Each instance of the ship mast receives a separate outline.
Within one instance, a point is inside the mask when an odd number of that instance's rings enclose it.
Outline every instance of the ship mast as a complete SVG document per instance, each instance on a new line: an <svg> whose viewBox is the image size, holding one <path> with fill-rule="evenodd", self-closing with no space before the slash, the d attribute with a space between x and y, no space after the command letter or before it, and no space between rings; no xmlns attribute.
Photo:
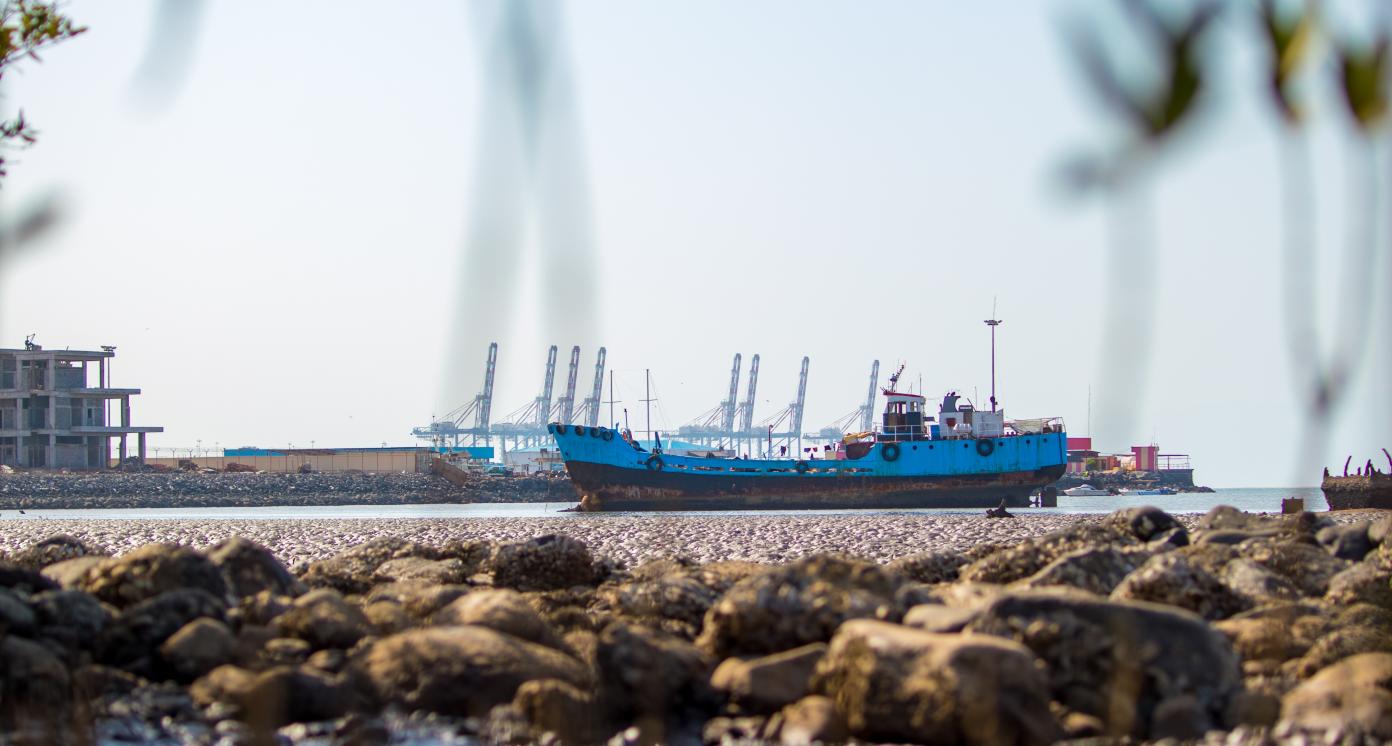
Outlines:
<svg viewBox="0 0 1392 746"><path fill-rule="evenodd" d="M990 400L992 412L995 412L997 408L996 387L996 370L995 337L996 327L1002 323L1003 320L992 318L984 321L991 329L991 393ZM993 317L995 314L994 302L993 304Z"/></svg>

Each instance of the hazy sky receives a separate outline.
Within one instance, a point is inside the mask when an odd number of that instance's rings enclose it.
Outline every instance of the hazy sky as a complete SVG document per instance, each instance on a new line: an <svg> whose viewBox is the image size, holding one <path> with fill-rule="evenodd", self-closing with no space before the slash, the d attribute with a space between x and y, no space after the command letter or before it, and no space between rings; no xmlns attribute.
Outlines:
<svg viewBox="0 0 1392 746"><path fill-rule="evenodd" d="M812 358L805 429L812 432L860 404L872 359L882 360L882 381L900 361L931 396L953 388L987 399L990 341L983 323L999 300L998 394L1011 417L1065 416L1072 435L1088 435L1088 390L1105 378L1105 216L1101 202L1064 194L1056 174L1071 154L1104 146L1117 132L1082 86L1059 33L1064 18L1084 17L1102 3L788 2L601 2L564 5L564 35L575 104L584 193L598 258L595 282L580 295L600 320L590 340L544 339L535 242L516 246L522 281L494 311L469 320L481 340L503 328L494 421L538 394L546 344L584 343L579 389L589 388L596 340L607 346L622 398L638 420L644 367L651 367L661 401L655 420L673 430L724 398L732 354L762 354L757 421L793 399L801 356ZM6 213L56 189L66 200L67 220L23 255L0 264L0 341L15 347L32 331L48 347L118 345L113 383L143 387L134 418L167 428L152 446L354 446L409 443L409 430L469 399L482 383L484 345L460 364L447 361L465 238L494 181L476 169L489 14L464 2L372 3L211 3L198 26L186 77L165 106L152 105L135 80L150 34L154 3L73 1L67 9L92 30L6 80L5 111L20 105L43 134L39 146L14 157L0 202ZM1194 456L1198 482L1224 487L1318 482L1291 469L1301 422L1282 339L1276 127L1261 93L1258 48L1250 28L1235 20L1222 24L1218 93L1157 172L1153 192L1160 251L1149 385L1134 393L1135 432L1092 430L1106 451L1146 442ZM1324 93L1328 74L1315 80L1315 157L1321 329L1330 342L1345 237L1347 125ZM1327 463L1366 459L1392 442L1389 347L1384 341L1356 379L1354 395L1338 417ZM1372 340L1389 336L1386 281L1380 281Z"/></svg>

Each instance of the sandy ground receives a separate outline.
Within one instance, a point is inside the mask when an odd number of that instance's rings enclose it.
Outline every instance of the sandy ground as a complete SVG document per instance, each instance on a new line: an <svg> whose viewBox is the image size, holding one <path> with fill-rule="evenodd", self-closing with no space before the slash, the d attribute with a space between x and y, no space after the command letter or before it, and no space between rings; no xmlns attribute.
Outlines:
<svg viewBox="0 0 1392 746"><path fill-rule="evenodd" d="M727 559L782 562L816 552L837 551L883 561L926 550L963 550L982 543L1012 543L1082 521L1100 521L1104 516L1034 515L1010 519L988 519L983 516L845 515L829 516L594 516L550 518L398 519L130 520L13 519L0 521L0 551L11 552L54 534L65 533L117 555L149 542L175 542L206 548L237 534L265 545L290 566L325 557L351 546L383 536L402 536L434 546L457 540L516 541L550 533L568 534L587 543L595 554L633 564L654 557L683 555L704 562Z"/></svg>

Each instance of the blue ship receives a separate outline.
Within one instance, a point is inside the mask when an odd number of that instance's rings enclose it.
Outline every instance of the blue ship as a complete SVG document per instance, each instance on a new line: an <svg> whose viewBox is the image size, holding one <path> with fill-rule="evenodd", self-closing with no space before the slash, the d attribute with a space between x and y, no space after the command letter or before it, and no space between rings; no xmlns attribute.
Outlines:
<svg viewBox="0 0 1392 746"><path fill-rule="evenodd" d="M1029 505L1031 493L1057 481L1066 471L1066 431L1058 418L1006 421L1003 410L979 411L952 392L944 396L936 416L926 415L924 396L885 389L886 405L880 430L849 435L810 458L751 459L664 453L660 446L645 450L628 431L555 423L548 425L579 496L581 510L669 510L970 508Z"/></svg>

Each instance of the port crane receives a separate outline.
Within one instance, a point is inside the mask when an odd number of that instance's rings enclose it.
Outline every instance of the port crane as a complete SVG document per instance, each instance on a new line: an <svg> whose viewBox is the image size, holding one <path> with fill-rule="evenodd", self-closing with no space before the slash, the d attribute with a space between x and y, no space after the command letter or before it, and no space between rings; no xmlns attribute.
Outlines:
<svg viewBox="0 0 1392 746"><path fill-rule="evenodd" d="M773 457L772 447L776 444L792 446L796 443L795 455L800 455L803 435L801 431L802 426L809 365L809 358L805 356L802 360L796 399L781 411L760 422L758 426L760 434L767 439L770 450L769 456ZM781 432L779 428L787 428Z"/></svg>
<svg viewBox="0 0 1392 746"><path fill-rule="evenodd" d="M430 441L435 448L443 450L447 445L458 449L462 437L468 437L471 445L490 445L490 415L497 359L498 344L494 341L489 347L482 391L469 402L446 414L443 418L431 422L428 426L414 428L411 433L414 437Z"/></svg>
<svg viewBox="0 0 1392 746"><path fill-rule="evenodd" d="M854 427L860 428L855 432L870 432L874 426L874 406L877 390L880 361L875 360L872 365L867 396L865 404L842 416L814 434L808 433L805 437L831 441L839 440Z"/></svg>
<svg viewBox="0 0 1392 746"><path fill-rule="evenodd" d="M572 348L569 364L567 381L565 393L551 409L548 420L568 424L573 424L575 397L579 369L581 348L577 345Z"/></svg>
<svg viewBox="0 0 1392 746"><path fill-rule="evenodd" d="M578 418L588 427L596 427L599 420L602 391L606 360L606 348L600 347L598 352L593 386L591 396L585 399L582 404L581 413Z"/></svg>
<svg viewBox="0 0 1392 746"><path fill-rule="evenodd" d="M736 436L734 425L738 409L738 387L742 358L741 353L736 353L733 360L728 395L724 401L677 429L679 436L690 441L719 447L727 439L733 440Z"/></svg>
<svg viewBox="0 0 1392 746"><path fill-rule="evenodd" d="M533 401L509 414L503 421L493 426L490 433L498 436L504 445L511 441L514 450L527 447L543 445L549 438L546 428L548 416L551 410L553 389L558 347L552 344L549 348L542 391Z"/></svg>

